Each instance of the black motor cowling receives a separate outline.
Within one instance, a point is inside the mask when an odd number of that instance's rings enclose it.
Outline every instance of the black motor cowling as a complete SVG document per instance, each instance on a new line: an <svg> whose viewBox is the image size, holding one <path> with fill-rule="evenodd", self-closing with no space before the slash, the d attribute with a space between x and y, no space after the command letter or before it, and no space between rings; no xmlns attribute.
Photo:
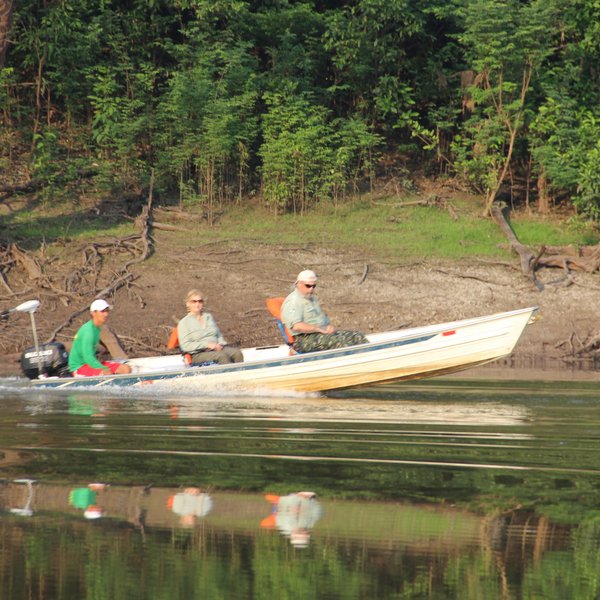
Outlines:
<svg viewBox="0 0 600 600"><path fill-rule="evenodd" d="M39 358L35 347L28 348L23 351L20 361L22 373L30 379L36 379L39 375L40 362L42 373L44 376L65 377L70 376L68 365L68 354L64 345L58 341L39 345Z"/></svg>

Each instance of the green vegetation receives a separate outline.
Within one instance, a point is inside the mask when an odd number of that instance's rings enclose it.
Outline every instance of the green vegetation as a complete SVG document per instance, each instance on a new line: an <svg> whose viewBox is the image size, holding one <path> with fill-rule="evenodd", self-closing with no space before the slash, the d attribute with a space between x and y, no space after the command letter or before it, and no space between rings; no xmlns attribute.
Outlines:
<svg viewBox="0 0 600 600"><path fill-rule="evenodd" d="M207 598L240 600L250 598L261 600L304 598L327 599L392 598L402 599L483 598L490 600L528 598L594 600L600 590L597 574L600 557L597 538L583 527L574 534L574 548L560 546L560 540L532 551L530 540L513 535L513 543L500 546L497 540L475 538L458 551L447 543L444 537L430 535L430 539L413 545L394 539L381 543L367 539L313 535L308 548L295 549L279 532L264 531L251 534L205 524L189 530L172 530L149 527L135 528L131 524L89 523L61 520L61 529L40 517L15 523L5 518L0 524L0 533L5 541L5 567L0 574L0 587L15 598L37 598L47 596L49 588L56 600L83 598L106 600Z"/></svg>
<svg viewBox="0 0 600 600"><path fill-rule="evenodd" d="M254 1L242 0L121 1L88 0L0 2L0 170L8 187L33 180L44 203L94 192L120 199L146 191L153 170L157 192L203 211L211 224L224 207L247 205L255 197L274 214L304 215L318 207L341 206L360 193L371 192L392 181L410 189L414 172L458 179L482 198L478 213L487 212L499 197L510 197L511 203L549 213L559 204L595 220L600 216L600 81L598 77L600 8L596 0L428 0L342 0L332 3L303 0ZM460 231L452 236L439 234L430 247L414 251L427 256L447 238L477 247L479 243ZM416 220L424 211L403 211Z"/></svg>
<svg viewBox="0 0 600 600"><path fill-rule="evenodd" d="M337 209L322 207L302 217L287 215L276 219L257 211L230 211L212 234L224 238L250 238L282 243L294 243L301 239L306 242L330 244L334 247L354 247L390 259L420 258L425 257L454 259L473 256L508 257L510 252L505 239L494 223L480 220L478 205L471 200L456 201L455 205L460 216L456 221L445 209L426 206L402 206L402 202L391 201L373 204L365 202L348 203ZM581 231L567 225L543 221L538 218L521 216L514 226L524 244L580 245L593 239L587 229Z"/></svg>
<svg viewBox="0 0 600 600"><path fill-rule="evenodd" d="M200 219L183 223L174 220L173 225L183 226L188 230L167 233L170 245L189 246L191 239L206 242L225 240L254 240L270 245L297 245L299 239L304 244L316 244L337 249L349 248L390 262L424 258L453 259L483 257L509 260L511 251L498 228L491 220L481 220L480 206L472 197L457 198L451 202L457 219L441 206L410 205L412 198L390 198L375 202L355 200L336 207L322 205L301 216L292 214L276 215L262 207L231 206L213 226ZM79 241L126 235L134 230L133 221L119 217L107 219L80 208L75 210L69 202L12 214L10 221L11 234L26 241L27 247L38 247L41 243ZM543 244L561 246L569 244L580 246L597 242L598 234L595 229L577 223L546 219L521 213L512 225L522 242L534 248ZM168 214L162 214L158 220L168 219ZM189 212L193 216L197 211L192 207Z"/></svg>

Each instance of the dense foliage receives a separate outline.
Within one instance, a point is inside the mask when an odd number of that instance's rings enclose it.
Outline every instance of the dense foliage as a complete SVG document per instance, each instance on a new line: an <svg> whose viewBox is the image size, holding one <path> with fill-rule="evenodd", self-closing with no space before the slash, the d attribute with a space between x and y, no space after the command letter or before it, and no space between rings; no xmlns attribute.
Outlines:
<svg viewBox="0 0 600 600"><path fill-rule="evenodd" d="M209 215L226 202L240 203L256 194L276 211L303 212L319 202L335 202L388 176L404 179L407 165L419 163L430 172L458 176L486 197L486 210L504 191L545 211L556 198L574 202L581 212L600 217L600 88L597 69L600 62L600 4L595 0L377 0L103 0L0 0L0 171L10 175L15 154L30 153L29 174L50 184L74 177L94 163L108 183L131 189L147 184L152 169L160 190L177 190L181 202L200 203Z"/></svg>

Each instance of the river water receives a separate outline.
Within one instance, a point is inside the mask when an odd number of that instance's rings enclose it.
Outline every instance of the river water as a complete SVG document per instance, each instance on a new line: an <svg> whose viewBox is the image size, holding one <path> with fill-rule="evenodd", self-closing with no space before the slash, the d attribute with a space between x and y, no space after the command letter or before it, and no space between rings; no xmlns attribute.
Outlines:
<svg viewBox="0 0 600 600"><path fill-rule="evenodd" d="M188 389L184 395L152 386L135 390L67 393L33 391L15 380L0 380L0 598L69 600L194 599L516 599L597 600L600 596L600 392L596 381L554 382L447 378L358 390L330 396L249 394Z"/></svg>

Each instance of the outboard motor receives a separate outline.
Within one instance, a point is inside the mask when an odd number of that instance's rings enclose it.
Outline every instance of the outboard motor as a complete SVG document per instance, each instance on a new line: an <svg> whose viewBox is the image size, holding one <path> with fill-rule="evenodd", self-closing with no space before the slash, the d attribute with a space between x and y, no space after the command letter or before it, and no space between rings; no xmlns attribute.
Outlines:
<svg viewBox="0 0 600 600"><path fill-rule="evenodd" d="M40 375L39 370L41 367L42 376L55 377L66 377L71 376L68 367L68 354L64 345L58 341L39 345L39 358L35 347L31 347L24 350L20 358L21 369L25 376L31 379L36 379Z"/></svg>

